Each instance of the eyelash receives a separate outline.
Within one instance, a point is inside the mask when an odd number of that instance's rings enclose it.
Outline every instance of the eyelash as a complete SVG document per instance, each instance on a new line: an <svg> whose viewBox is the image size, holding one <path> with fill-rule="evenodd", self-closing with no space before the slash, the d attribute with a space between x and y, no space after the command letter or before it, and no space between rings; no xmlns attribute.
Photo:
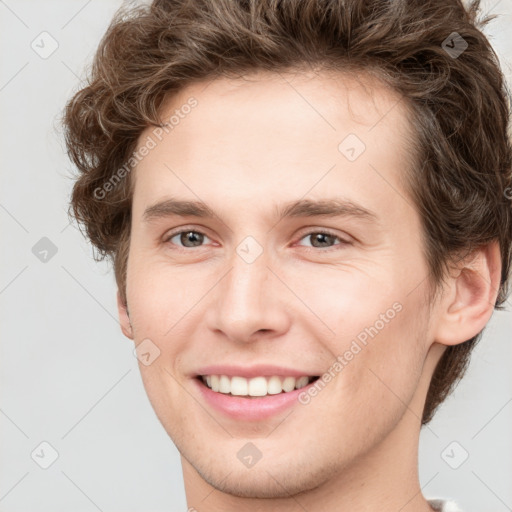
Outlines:
<svg viewBox="0 0 512 512"><path fill-rule="evenodd" d="M343 239L339 236L327 230L323 229L321 230L314 230L304 233L299 240L299 241L314 234L321 234L330 236L338 240L339 243L327 248L319 248L311 246L300 246L305 248L309 251L314 250L324 252L329 252L336 249L338 247L351 245L351 242ZM169 243L172 238L183 233L190 233L190 232L202 235L209 238L206 234L195 229L184 229L182 228L178 231L172 232L164 238L164 243ZM193 249L198 249L204 246L192 247L189 248L177 246L174 244L170 244L175 246L177 251L187 252Z"/></svg>

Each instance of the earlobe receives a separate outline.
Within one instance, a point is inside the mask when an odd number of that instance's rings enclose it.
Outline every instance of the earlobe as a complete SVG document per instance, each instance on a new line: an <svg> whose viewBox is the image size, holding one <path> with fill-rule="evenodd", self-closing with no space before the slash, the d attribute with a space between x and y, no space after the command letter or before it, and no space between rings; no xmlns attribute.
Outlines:
<svg viewBox="0 0 512 512"><path fill-rule="evenodd" d="M501 273L501 260L498 242L493 242L474 251L471 256L459 264L455 275L450 277L446 281L446 287L448 291L441 300L435 341L445 345L455 345L469 340L482 331L492 315L499 289Z"/></svg>
<svg viewBox="0 0 512 512"><path fill-rule="evenodd" d="M133 340L133 331L130 320L129 315L127 304L125 304L122 300L119 290L117 292L117 301L118 313L121 329L124 335L129 338Z"/></svg>

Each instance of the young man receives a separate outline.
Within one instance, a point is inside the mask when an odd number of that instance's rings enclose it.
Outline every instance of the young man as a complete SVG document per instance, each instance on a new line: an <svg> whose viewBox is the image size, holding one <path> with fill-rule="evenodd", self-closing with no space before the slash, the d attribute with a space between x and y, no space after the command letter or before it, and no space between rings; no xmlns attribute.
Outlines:
<svg viewBox="0 0 512 512"><path fill-rule="evenodd" d="M493 312L505 302L511 257L512 215L507 193L511 185L512 151L507 132L509 116L502 75L489 43L477 27L477 4L467 11L458 0L419 2L379 0L254 0L178 1L157 1L116 17L101 44L88 85L68 103L65 120L69 153L80 171L73 191L72 210L98 251L113 258L117 282L120 323L123 333L136 343L145 388L156 414L180 452L188 507L198 511L408 511L457 510L455 504L424 496L418 484L418 433L464 372L470 351Z"/></svg>

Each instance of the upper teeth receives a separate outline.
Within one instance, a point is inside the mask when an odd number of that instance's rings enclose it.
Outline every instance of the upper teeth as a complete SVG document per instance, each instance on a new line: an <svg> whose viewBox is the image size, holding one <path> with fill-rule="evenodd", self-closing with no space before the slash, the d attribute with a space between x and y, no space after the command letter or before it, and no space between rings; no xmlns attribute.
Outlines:
<svg viewBox="0 0 512 512"><path fill-rule="evenodd" d="M247 379L243 377L237 376L230 377L225 375L209 375L202 377L203 382L214 391L227 394L246 396L264 396L268 394L277 394L283 391L287 392L304 387L309 383L311 377L303 376L297 378L289 376L282 378L278 376L265 377L263 376Z"/></svg>

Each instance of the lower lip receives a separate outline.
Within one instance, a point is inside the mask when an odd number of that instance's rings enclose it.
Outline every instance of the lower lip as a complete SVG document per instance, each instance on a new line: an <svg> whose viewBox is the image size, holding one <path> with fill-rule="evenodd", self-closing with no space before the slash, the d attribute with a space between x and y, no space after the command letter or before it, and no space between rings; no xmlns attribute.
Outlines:
<svg viewBox="0 0 512 512"><path fill-rule="evenodd" d="M195 384L206 401L209 404L215 409L232 418L237 420L252 421L264 420L285 410L298 402L299 395L314 385L316 381L310 383L302 388L287 392L256 398L247 398L234 396L214 391L211 389L198 378L194 378Z"/></svg>

